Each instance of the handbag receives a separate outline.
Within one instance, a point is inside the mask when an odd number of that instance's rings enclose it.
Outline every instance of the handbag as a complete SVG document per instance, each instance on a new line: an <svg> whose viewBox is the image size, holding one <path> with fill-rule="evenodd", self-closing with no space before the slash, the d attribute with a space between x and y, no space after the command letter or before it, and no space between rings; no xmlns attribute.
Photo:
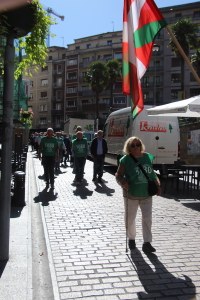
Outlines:
<svg viewBox="0 0 200 300"><path fill-rule="evenodd" d="M131 156L133 159L137 164L143 173L146 178L148 182L148 192L149 196L153 196L157 194L158 192L158 187L154 180L151 180L148 176L142 165L141 165L135 157Z"/></svg>

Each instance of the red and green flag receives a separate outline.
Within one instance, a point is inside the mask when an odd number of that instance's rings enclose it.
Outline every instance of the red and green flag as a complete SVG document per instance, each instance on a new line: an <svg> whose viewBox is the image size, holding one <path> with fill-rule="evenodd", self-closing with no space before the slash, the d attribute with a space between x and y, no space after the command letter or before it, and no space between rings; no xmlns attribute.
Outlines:
<svg viewBox="0 0 200 300"><path fill-rule="evenodd" d="M155 37L162 28L167 25L162 15L153 0L124 0L123 23L123 93L129 96L131 101L133 119L142 111L144 106L143 101L143 96L141 84L141 79L148 67L150 60Z"/></svg>

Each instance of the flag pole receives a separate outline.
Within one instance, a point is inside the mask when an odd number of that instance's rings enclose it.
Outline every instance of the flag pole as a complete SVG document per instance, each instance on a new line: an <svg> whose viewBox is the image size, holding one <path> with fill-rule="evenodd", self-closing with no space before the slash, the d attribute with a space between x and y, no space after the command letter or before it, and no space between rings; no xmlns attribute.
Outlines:
<svg viewBox="0 0 200 300"><path fill-rule="evenodd" d="M192 65L190 61L186 55L177 39L173 33L170 27L169 26L168 24L166 27L166 28L173 41L183 58L187 64L194 77L199 84L200 84L200 79Z"/></svg>

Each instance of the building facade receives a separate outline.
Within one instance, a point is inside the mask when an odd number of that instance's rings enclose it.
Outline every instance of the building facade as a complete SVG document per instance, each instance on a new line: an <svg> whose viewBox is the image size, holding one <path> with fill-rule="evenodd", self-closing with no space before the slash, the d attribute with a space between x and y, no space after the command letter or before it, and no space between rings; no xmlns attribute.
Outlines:
<svg viewBox="0 0 200 300"><path fill-rule="evenodd" d="M66 48L62 47L50 47L47 60L47 66L34 73L32 78L30 78L30 94L28 106L32 108L34 113L33 128L39 130L44 130L48 127L52 127L56 130L63 130L65 121L70 117L95 119L96 107L96 99L94 93L84 79L85 74L89 68L90 64L97 61L106 62L113 59L117 59L122 63L122 31L105 33L83 38L77 39ZM183 98L181 87L181 74L180 59L172 51L169 45L169 35L167 29L163 28L156 38L151 60L149 67L142 80L142 84L144 97L144 104L153 105L159 105L175 101ZM100 94L99 105L99 122L101 128L110 112L128 106L126 97L122 92L122 83L120 79L114 84L113 99L110 99L110 90L105 90ZM189 4L166 7L161 9L162 13L169 24L173 24L182 18L189 18L195 23L200 24L200 2L196 2ZM187 65L185 65L185 91L184 98L188 98L192 96L200 94L200 87L193 77Z"/></svg>

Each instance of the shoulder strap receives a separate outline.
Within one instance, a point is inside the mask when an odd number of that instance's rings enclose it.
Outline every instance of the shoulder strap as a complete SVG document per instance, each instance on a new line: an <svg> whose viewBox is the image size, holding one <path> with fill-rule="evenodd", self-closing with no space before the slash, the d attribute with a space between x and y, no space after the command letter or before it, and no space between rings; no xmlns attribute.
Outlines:
<svg viewBox="0 0 200 300"><path fill-rule="evenodd" d="M137 164L147 179L149 180L149 178L146 172L143 167L139 162L134 156L130 155L131 157Z"/></svg>

